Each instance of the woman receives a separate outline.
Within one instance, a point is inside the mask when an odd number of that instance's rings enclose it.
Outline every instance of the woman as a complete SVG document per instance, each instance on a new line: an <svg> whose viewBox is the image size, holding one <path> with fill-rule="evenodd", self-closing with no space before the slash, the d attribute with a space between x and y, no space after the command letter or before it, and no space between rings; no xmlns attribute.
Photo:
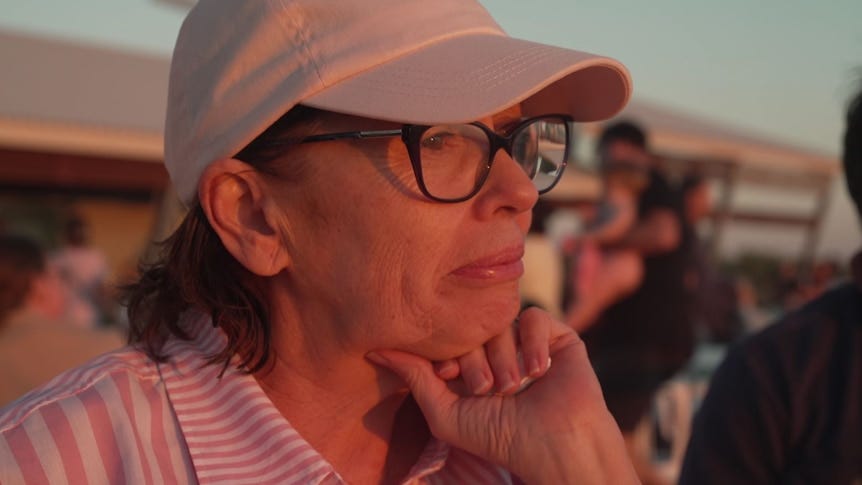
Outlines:
<svg viewBox="0 0 862 485"><path fill-rule="evenodd" d="M560 177L569 148L568 120L608 117L623 106L630 90L627 74L615 61L508 38L477 3L455 0L437 2L333 0L264 1L202 0L189 14L180 33L172 62L166 129L166 164L176 188L192 209L157 261L129 293L133 347L60 377L0 416L3 483L62 476L94 482L352 483L507 482L515 475L528 482L624 483L636 480L577 335L536 309L517 315L523 241L539 191L549 190ZM525 377L539 379L518 393Z"/></svg>

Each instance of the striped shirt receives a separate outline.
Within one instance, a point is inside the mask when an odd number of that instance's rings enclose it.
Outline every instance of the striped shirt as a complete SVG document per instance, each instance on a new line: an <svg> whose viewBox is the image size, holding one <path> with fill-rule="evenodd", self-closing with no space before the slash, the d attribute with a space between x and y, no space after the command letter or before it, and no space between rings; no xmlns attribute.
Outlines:
<svg viewBox="0 0 862 485"><path fill-rule="evenodd" d="M205 359L224 344L224 335L203 320L195 324L193 341L170 340L164 348L172 358L168 364L158 364L136 349L129 347L101 356L80 367L72 369L0 410L0 484L109 484L132 483L155 484L173 483L229 484L334 484L345 483L330 464L303 438L277 410L253 377L230 368L219 380L220 365L206 365ZM403 483L512 483L511 474L468 453L432 438Z"/></svg>

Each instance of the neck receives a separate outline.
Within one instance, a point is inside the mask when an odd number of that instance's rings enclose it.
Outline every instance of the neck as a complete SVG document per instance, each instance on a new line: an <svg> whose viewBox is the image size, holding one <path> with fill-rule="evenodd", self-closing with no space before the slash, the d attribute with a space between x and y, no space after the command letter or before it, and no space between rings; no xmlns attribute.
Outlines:
<svg viewBox="0 0 862 485"><path fill-rule="evenodd" d="M283 335L279 326L273 325L273 342L291 342L290 348L276 347L274 365L255 376L276 407L299 433L350 483L383 483L401 480L417 460L430 435L423 417L398 378L388 372L375 367L364 359L364 354L353 354L340 348L325 348L330 345L297 345L298 342L308 342L307 336Z"/></svg>

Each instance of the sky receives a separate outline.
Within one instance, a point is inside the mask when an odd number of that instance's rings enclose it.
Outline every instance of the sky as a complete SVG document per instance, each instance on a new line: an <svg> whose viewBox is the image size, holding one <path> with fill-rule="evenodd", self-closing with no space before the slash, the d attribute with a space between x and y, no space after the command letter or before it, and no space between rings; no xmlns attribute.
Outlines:
<svg viewBox="0 0 862 485"><path fill-rule="evenodd" d="M769 135L784 141L830 153L838 153L843 124L842 115L846 99L862 79L862 0L702 0L552 0L525 2L506 0L484 0L486 6L510 34L616 57L630 68L634 81L635 96Z"/></svg>
<svg viewBox="0 0 862 485"><path fill-rule="evenodd" d="M862 81L862 0L480 0L510 35L606 55L620 59L632 72L635 97L779 141L831 155L839 155L846 100ZM169 57L185 9L175 4L185 0L0 0L0 27ZM827 245L850 237L859 240L859 232L847 233L847 219L854 217L841 187L836 196L844 214L826 226ZM843 254L857 242L843 243Z"/></svg>
<svg viewBox="0 0 862 485"><path fill-rule="evenodd" d="M480 0L510 35L615 57L628 66L635 82L635 96L690 113L737 126L792 144L831 154L838 154L844 102L862 77L862 1L858 0L701 0ZM0 0L0 28L11 28L168 56L185 10L165 0Z"/></svg>

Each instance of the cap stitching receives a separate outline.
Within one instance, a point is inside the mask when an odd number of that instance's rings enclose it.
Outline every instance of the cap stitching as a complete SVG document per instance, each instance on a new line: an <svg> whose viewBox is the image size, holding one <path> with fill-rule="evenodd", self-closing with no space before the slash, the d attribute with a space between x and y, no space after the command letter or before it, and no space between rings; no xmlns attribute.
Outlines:
<svg viewBox="0 0 862 485"><path fill-rule="evenodd" d="M295 27L297 34L301 41L301 49L305 54L306 59L313 67L318 80L320 81L321 85L326 86L326 84L321 73L320 67L316 61L314 54L310 48L310 41L306 33L305 25L300 23L298 16L289 16L287 20ZM282 12L288 12L289 8L285 0L279 0ZM285 23L284 15L276 15L282 25L286 28Z"/></svg>
<svg viewBox="0 0 862 485"><path fill-rule="evenodd" d="M470 72L471 77L481 77L481 75L489 71L493 71L498 72L502 70L505 71L505 66L516 66L527 58L534 58L534 60L541 60L557 53L549 50L544 46L535 46L528 49L509 54L477 70ZM396 71L424 74L428 74L426 78L434 79L433 74L439 74L439 71L432 71L425 69L407 69L396 67L392 69ZM539 56L532 56L536 52L540 52ZM465 77L461 76L458 79Z"/></svg>
<svg viewBox="0 0 862 485"><path fill-rule="evenodd" d="M404 90L394 89L389 89L381 84L377 83L368 83L363 88L383 93L414 95L424 95L433 96L433 93L443 93L461 90L464 86L450 87L452 88L425 86L416 86L393 78L388 85L396 88L400 87ZM517 60L519 61L509 65L502 75L486 78L497 80L495 82L481 86L487 89L493 88L508 80L518 76L537 63L557 53L551 52L543 55ZM395 71L408 72L413 72L412 70L404 69L395 69ZM433 78L428 78L433 81Z"/></svg>
<svg viewBox="0 0 862 485"><path fill-rule="evenodd" d="M517 54L511 55L492 64L471 72L453 77L457 80L462 80L469 79L480 80L489 78L493 79L509 73L508 79L522 73L523 69L514 73L508 70L524 65L532 65L548 58L556 54L555 52L550 52L537 48ZM425 75L424 79L433 81L436 79L433 74L440 74L427 70L417 70L396 67L392 69L396 72L409 72L412 78L416 78L415 74ZM537 51L541 52L537 55L532 55Z"/></svg>

